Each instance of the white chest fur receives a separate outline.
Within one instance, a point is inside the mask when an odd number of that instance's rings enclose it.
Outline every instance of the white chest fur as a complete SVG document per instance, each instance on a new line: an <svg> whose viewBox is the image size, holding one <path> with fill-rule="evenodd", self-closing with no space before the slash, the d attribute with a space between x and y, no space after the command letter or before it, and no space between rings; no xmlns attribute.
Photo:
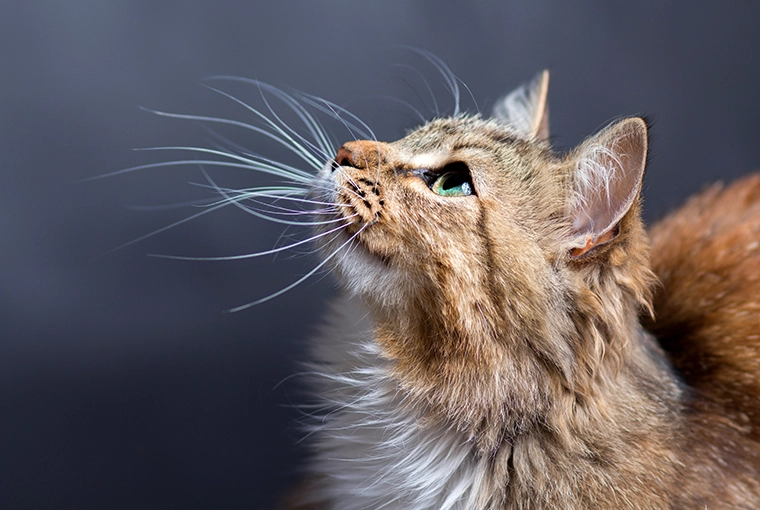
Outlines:
<svg viewBox="0 0 760 510"><path fill-rule="evenodd" d="M435 510L473 509L481 507L476 500L482 491L487 475L486 462L476 456L472 445L463 435L443 425L418 421L418 410L405 406L404 395L389 374L387 361L373 341L367 310L345 297L336 302L332 320L324 330L316 346L316 358L320 361L314 367L314 381L318 399L316 414L319 418L312 432L317 456L313 460L312 471L321 477L315 501L330 501L330 509L374 509Z"/></svg>

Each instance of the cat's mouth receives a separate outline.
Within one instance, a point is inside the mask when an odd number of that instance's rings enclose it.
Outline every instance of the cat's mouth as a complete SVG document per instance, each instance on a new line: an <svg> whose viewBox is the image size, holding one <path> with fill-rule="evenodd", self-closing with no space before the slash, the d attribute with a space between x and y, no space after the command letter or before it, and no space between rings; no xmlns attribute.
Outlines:
<svg viewBox="0 0 760 510"><path fill-rule="evenodd" d="M368 254L378 256L382 261L386 258L377 254L368 241L366 233L382 220L384 200L371 189L378 189L372 185L368 179L359 183L353 182L346 188L339 189L336 195L336 201L339 206L339 216L345 222L341 237L348 243L352 244L352 249L358 247ZM369 193L364 187L370 188Z"/></svg>
<svg viewBox="0 0 760 510"><path fill-rule="evenodd" d="M353 178L347 175L345 181L339 185L336 198L341 207L341 212L349 224L347 228L348 232L356 233L365 228L382 220L385 206L385 201L380 183L364 177Z"/></svg>
<svg viewBox="0 0 760 510"><path fill-rule="evenodd" d="M345 258L337 252L349 253L358 251L385 264L389 262L388 256L380 252L377 245L377 225L384 222L385 204L381 185L375 181L362 177L360 178L348 178L342 183L336 183L327 201L334 204L333 213L322 216L324 224L318 228L323 235L320 243L326 256L336 252L336 259Z"/></svg>

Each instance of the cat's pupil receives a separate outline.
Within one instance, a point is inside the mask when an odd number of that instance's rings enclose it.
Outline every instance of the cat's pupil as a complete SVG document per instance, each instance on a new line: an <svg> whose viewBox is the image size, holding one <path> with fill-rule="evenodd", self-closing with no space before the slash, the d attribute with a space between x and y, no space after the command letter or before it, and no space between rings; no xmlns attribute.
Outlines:
<svg viewBox="0 0 760 510"><path fill-rule="evenodd" d="M457 187L462 188L467 188L469 191L469 185L465 177L461 174L447 174L442 177L441 189L447 191Z"/></svg>
<svg viewBox="0 0 760 510"><path fill-rule="evenodd" d="M468 196L473 194L473 188L469 172L457 171L443 173L432 184L431 189L437 194L443 196Z"/></svg>

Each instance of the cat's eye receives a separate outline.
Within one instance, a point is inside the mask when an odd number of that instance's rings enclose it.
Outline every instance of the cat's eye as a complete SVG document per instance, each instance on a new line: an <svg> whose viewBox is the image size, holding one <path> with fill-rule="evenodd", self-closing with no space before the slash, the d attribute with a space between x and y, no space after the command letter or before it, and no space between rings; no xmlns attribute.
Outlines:
<svg viewBox="0 0 760 510"><path fill-rule="evenodd" d="M451 197L457 197L474 195L475 192L468 166L462 162L454 162L446 165L438 171L423 170L419 170L414 173L423 179L430 189L435 193L442 196Z"/></svg>
<svg viewBox="0 0 760 510"><path fill-rule="evenodd" d="M467 196L473 194L473 187L469 175L461 172L447 172L440 176L433 184L431 188L436 194L443 196Z"/></svg>

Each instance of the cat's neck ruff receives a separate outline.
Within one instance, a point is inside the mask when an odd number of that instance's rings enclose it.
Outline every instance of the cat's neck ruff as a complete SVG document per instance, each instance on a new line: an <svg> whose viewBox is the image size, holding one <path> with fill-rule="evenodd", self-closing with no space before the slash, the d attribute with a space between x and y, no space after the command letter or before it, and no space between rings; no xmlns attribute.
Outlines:
<svg viewBox="0 0 760 510"><path fill-rule="evenodd" d="M561 502L569 508L587 508L591 502L578 485L598 484L600 479L624 479L640 460L639 455L650 456L654 453L642 450L663 439L641 437L633 442L627 436L657 426L668 434L661 416L646 417L643 425L626 416L625 406L610 400L609 416L584 415L578 419L597 432L579 429L571 433L570 444L563 444L552 424L512 437L503 437L497 448L485 452L473 436L458 430L452 422L437 417L411 398L394 374L393 365L375 341L370 310L357 299L343 296L334 303L331 319L323 329L315 346L314 363L309 372L318 400L311 413L314 419L310 436L314 450L311 470L319 481L307 498L319 508L341 509L452 510L491 510L522 501L533 501L537 508L554 508ZM614 490L617 495L605 494L613 499L642 496L639 502L656 509L664 502L657 493L657 482L667 477L675 467L667 451L662 451L662 462L637 485ZM651 358L646 338L641 338L637 357ZM623 369L620 376L622 392L635 392ZM649 366L650 371L669 371L668 366ZM588 449L592 443L601 448L596 453ZM615 464L609 469L602 467L609 462ZM607 432L596 438L602 428ZM628 504L619 508L637 508Z"/></svg>
<svg viewBox="0 0 760 510"><path fill-rule="evenodd" d="M478 508L476 497L482 495L482 484L486 482L488 469L487 462L478 456L474 443L455 430L440 423L422 420L418 409L405 405L404 394L391 374L391 367L372 338L371 321L368 310L355 300L343 296L335 306L331 323L324 328L316 348L316 358L321 361L314 368L322 416L314 428L316 456L313 460L314 471L328 478L315 495L318 501L330 501L334 509L376 508L406 510L438 509L445 510Z"/></svg>

